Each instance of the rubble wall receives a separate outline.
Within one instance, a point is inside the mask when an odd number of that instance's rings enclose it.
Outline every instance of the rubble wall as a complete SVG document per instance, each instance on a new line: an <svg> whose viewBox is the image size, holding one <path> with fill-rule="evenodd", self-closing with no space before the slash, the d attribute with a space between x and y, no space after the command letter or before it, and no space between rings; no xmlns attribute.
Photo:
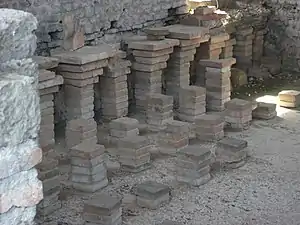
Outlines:
<svg viewBox="0 0 300 225"><path fill-rule="evenodd" d="M40 109L39 98L37 90L38 76L37 66L30 57L34 54L36 47L36 37L33 33L37 26L37 20L32 14L10 9L0 9L0 100L1 104L0 113L0 217L1 225L22 224L33 224L34 219L36 212L36 206L43 197L42 188L42 184L37 177L37 172L34 167L41 161L42 153L38 145L38 132L40 128Z"/></svg>
<svg viewBox="0 0 300 225"><path fill-rule="evenodd" d="M0 8L12 8L19 9L33 13L37 17L39 24L37 31L38 43L38 54L46 54L48 50L60 46L62 43L64 26L63 22L66 15L73 15L78 19L83 26L85 34L86 42L92 42L96 40L107 42L114 42L114 40L119 38L121 33L141 28L156 23L163 22L176 13L176 8L186 5L186 0L124 0L120 1L114 0L95 0L91 1L73 0L74 1L58 0L51 1L43 0L34 1L22 0L5 0L0 2Z"/></svg>
<svg viewBox="0 0 300 225"><path fill-rule="evenodd" d="M268 33L265 39L266 40L265 48L266 54L275 55L279 56L280 54L282 58L282 70L293 70L300 71L300 22L300 6L299 1L295 0L288 0L284 1L278 0L268 0L266 3L266 7L271 9L272 13L270 15L268 22Z"/></svg>

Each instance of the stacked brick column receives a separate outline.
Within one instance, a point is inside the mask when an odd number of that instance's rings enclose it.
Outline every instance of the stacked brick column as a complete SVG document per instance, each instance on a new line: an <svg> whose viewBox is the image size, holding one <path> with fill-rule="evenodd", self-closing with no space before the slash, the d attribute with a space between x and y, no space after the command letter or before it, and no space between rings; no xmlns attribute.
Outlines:
<svg viewBox="0 0 300 225"><path fill-rule="evenodd" d="M165 129L168 121L173 120L173 98L174 97L161 94L148 94L146 101L147 101L146 122L147 123L150 130L157 131Z"/></svg>
<svg viewBox="0 0 300 225"><path fill-rule="evenodd" d="M231 74L231 67L235 62L235 58L230 59L212 60L201 60L199 64L206 68L205 76L206 78L206 106L207 110L212 111L223 111L225 108L225 103L230 100L231 92L230 78Z"/></svg>
<svg viewBox="0 0 300 225"><path fill-rule="evenodd" d="M238 26L236 34L235 32L236 45L234 46L234 50L233 54L237 61L237 65L236 63L237 68L241 69L247 73L250 68L252 68L252 64L253 38L253 28L251 27L244 28L240 27L240 29Z"/></svg>
<svg viewBox="0 0 300 225"><path fill-rule="evenodd" d="M226 41L230 40L229 39L229 35L227 33L214 31L213 30L209 32L211 33L210 39L208 42L201 44L199 48L197 48L196 57L195 56L196 60L195 59L196 65L196 75L195 82L197 86L205 86L205 67L204 67L197 62L202 59L209 59L216 60L220 58L221 58L222 49L226 46Z"/></svg>
<svg viewBox="0 0 300 225"><path fill-rule="evenodd" d="M169 37L179 39L180 43L178 47L175 47L170 59L168 62L168 68L164 78L165 80L166 94L173 96L174 100L174 109L177 110L179 102L179 92L180 88L190 85L190 69L191 63L194 59L194 56L196 52L196 49L204 39L208 33L208 29L200 27L187 26L181 25L174 25L165 28L170 32Z"/></svg>
<svg viewBox="0 0 300 225"><path fill-rule="evenodd" d="M185 122L174 120L170 120L166 122L166 127L159 135L158 145L160 146L160 152L164 154L172 155L176 155L177 152L181 149L185 147L189 144L189 124Z"/></svg>
<svg viewBox="0 0 300 225"><path fill-rule="evenodd" d="M207 182L211 179L210 171L211 157L211 152L209 149L192 145L194 146L189 146L179 151L176 164L176 177L177 181L181 182L186 183L193 186L199 186Z"/></svg>
<svg viewBox="0 0 300 225"><path fill-rule="evenodd" d="M0 100L1 104L0 113L1 117L0 128L0 181L0 220L2 225L15 224L35 224L34 219L36 211L36 206L43 197L42 188L42 184L37 177L37 172L34 167L41 161L42 156L42 152L38 145L38 135L40 123L40 114L38 90L38 76L37 65L29 58L34 54L36 47L36 38L33 32L37 27L38 21L32 14L21 11L9 9L0 9L0 75L1 79L0 86Z"/></svg>
<svg viewBox="0 0 300 225"><path fill-rule="evenodd" d="M149 168L150 168L150 150L151 146L147 137L139 136L131 136L120 139L118 142L118 150L119 160L122 167L122 170L135 173L145 170Z"/></svg>
<svg viewBox="0 0 300 225"><path fill-rule="evenodd" d="M225 119L227 127L228 127L235 130L239 130L248 129L252 120L252 103L248 101L240 99L232 99L226 103Z"/></svg>
<svg viewBox="0 0 300 225"><path fill-rule="evenodd" d="M59 201L60 185L60 175L58 167L58 161L54 149L55 142L54 123L54 93L59 92L59 85L62 85L63 81L63 77L48 70L57 67L58 61L51 58L35 57L36 62L39 63L39 90L40 98L41 120L39 136L39 142L43 152L43 160L37 167L39 179L43 182L43 192L44 198L37 207L37 218L43 221L45 216L49 215L61 207L61 202Z"/></svg>
<svg viewBox="0 0 300 225"><path fill-rule="evenodd" d="M222 51L220 55L220 59L232 58L233 56L233 49L236 44L236 40L235 38L231 38L231 39L225 41L225 45L222 49Z"/></svg>
<svg viewBox="0 0 300 225"><path fill-rule="evenodd" d="M173 52L173 47L178 44L178 40L167 39L162 40L152 41L131 42L128 47L133 50L134 60L132 67L133 72L135 77L135 99L136 109L142 112L146 112L146 98L147 94L152 93L161 93L162 86L161 79L163 69L167 68L167 63L166 63L169 58L169 54Z"/></svg>
<svg viewBox="0 0 300 225"><path fill-rule="evenodd" d="M71 180L73 188L80 191L85 192L94 192L103 188L108 185L107 174L107 170L104 161L104 154L105 150L104 146L96 144L87 140L71 148Z"/></svg>
<svg viewBox="0 0 300 225"><path fill-rule="evenodd" d="M71 52L66 52L55 55L55 57L59 58L60 62L57 70L59 74L64 77L64 90L65 98L66 116L68 121L80 118L89 119L94 117L94 84L99 82L99 75L103 75L103 67L107 66L107 59L115 53L115 49L109 46L103 45L104 46L90 47L84 47L78 50Z"/></svg>
<svg viewBox="0 0 300 225"><path fill-rule="evenodd" d="M127 76L130 72L130 68L131 64L129 60L125 60L126 53L122 51L118 51L116 55L108 60L108 66L104 68L104 75L100 77L99 87L101 103L101 115L103 119L109 120L118 118L124 116L128 115L128 95Z"/></svg>
<svg viewBox="0 0 300 225"><path fill-rule="evenodd" d="M57 75L53 72L46 70L39 70L39 89L40 99L41 119L41 123L39 135L39 141L45 157L48 153L53 155L54 149L55 140L54 129L54 93L59 92L59 86L63 84L63 79L61 75Z"/></svg>
<svg viewBox="0 0 300 225"><path fill-rule="evenodd" d="M196 118L200 115L204 114L206 111L206 89L202 87L192 86L188 86L180 89L179 96L179 109L177 115L178 118L182 121L184 121L194 123Z"/></svg>
<svg viewBox="0 0 300 225"><path fill-rule="evenodd" d="M122 223L122 206L121 208L122 199L118 197L114 196L111 196L104 193L103 193L93 197L91 200L87 201L84 205L83 213L83 217L86 222L84 223L87 225L104 225L102 224L109 225L121 225Z"/></svg>

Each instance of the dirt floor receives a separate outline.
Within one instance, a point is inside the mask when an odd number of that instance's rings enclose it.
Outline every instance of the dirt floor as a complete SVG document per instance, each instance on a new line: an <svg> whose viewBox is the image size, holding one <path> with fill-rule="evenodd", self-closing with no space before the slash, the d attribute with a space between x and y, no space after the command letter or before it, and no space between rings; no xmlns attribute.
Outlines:
<svg viewBox="0 0 300 225"><path fill-rule="evenodd" d="M110 185L102 191L123 196L123 224L134 225L145 225L161 223L166 218L190 225L300 225L300 111L285 109L278 107L278 116L274 119L267 121L255 120L249 130L237 133L225 133L229 136L243 138L249 142L249 157L246 165L240 169L214 171L212 180L206 184L197 188L178 185L175 180L175 160L171 157L154 159L152 169L136 174L128 174L117 172L111 179ZM169 185L172 189L172 197L171 202L157 210L148 210L135 207L133 192L135 185L146 180L155 180ZM280 90L287 89L295 89L300 90L300 82L295 76L287 75L284 79L275 78L265 81L253 82L248 86L236 91L234 97L253 99L260 96L269 95L262 100L276 101L275 97ZM64 195L63 208L51 216L60 224L77 225L84 224L81 218L81 214L84 200L91 198L93 196L79 195L67 190ZM62 170L67 169L62 166Z"/></svg>

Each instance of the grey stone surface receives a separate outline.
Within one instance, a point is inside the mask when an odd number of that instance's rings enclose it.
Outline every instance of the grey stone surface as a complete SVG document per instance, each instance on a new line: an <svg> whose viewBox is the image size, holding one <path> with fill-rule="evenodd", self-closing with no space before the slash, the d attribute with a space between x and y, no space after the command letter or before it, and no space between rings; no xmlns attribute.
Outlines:
<svg viewBox="0 0 300 225"><path fill-rule="evenodd" d="M0 134L0 146L13 146L21 143L28 139L36 139L38 131L40 127L40 119L39 98L36 89L32 86L33 78L17 75L19 74L0 74L1 79L0 86L0 100L1 104L0 115L1 115L0 124L1 129Z"/></svg>
<svg viewBox="0 0 300 225"><path fill-rule="evenodd" d="M10 9L0 9L0 31L1 41L0 58L0 62L4 62L9 61L13 59L17 60L32 56L34 54L36 47L36 37L33 32L37 27L37 20L32 14L21 11L14 10Z"/></svg>
<svg viewBox="0 0 300 225"><path fill-rule="evenodd" d="M34 217L36 213L36 207L34 206L30 207L14 207L4 214L0 214L0 217L1 225L11 225L13 224L28 225L34 224Z"/></svg>

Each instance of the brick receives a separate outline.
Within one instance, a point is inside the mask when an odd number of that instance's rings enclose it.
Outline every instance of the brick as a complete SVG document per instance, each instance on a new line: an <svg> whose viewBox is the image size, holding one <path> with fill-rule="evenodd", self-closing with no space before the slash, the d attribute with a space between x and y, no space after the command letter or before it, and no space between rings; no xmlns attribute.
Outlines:
<svg viewBox="0 0 300 225"><path fill-rule="evenodd" d="M165 62L158 63L156 64L145 64L134 62L132 68L132 69L140 71L149 72L158 71L156 70L161 70L167 67L167 63Z"/></svg>
<svg viewBox="0 0 300 225"><path fill-rule="evenodd" d="M170 54L173 52L173 47L170 47L165 49L153 51L137 50L133 50L133 54L136 58L137 57L154 58L157 57Z"/></svg>
<svg viewBox="0 0 300 225"><path fill-rule="evenodd" d="M53 79L55 78L55 72L50 71L43 69L39 69L39 79L38 77L39 82L41 82Z"/></svg>
<svg viewBox="0 0 300 225"><path fill-rule="evenodd" d="M101 68L99 69L92 70L90 71L77 73L75 72L59 72L59 74L63 76L66 80L67 79L82 80L90 78L99 76L103 74L103 69Z"/></svg>
<svg viewBox="0 0 300 225"><path fill-rule="evenodd" d="M280 101L289 102L295 102L297 105L300 101L300 93L299 91L291 90L285 90L280 92L279 91L278 97Z"/></svg>
<svg viewBox="0 0 300 225"><path fill-rule="evenodd" d="M35 56L32 57L33 61L34 61L38 64L38 68L41 70L47 70L52 69L58 66L59 60L55 58L51 57Z"/></svg>
<svg viewBox="0 0 300 225"><path fill-rule="evenodd" d="M248 101L240 99L234 98L236 99L233 99L229 101L225 104L226 109L231 110L248 110L248 109L252 110L252 103Z"/></svg>
<svg viewBox="0 0 300 225"><path fill-rule="evenodd" d="M207 6L203 7L199 7L194 10L194 14L197 15L208 15L213 13L216 9L216 7L212 6Z"/></svg>
<svg viewBox="0 0 300 225"><path fill-rule="evenodd" d="M224 123L224 121L222 117L218 115L208 114L204 115L203 115L199 117L198 118L196 121L196 125L198 126L205 127L209 126L218 125Z"/></svg>
<svg viewBox="0 0 300 225"><path fill-rule="evenodd" d="M179 41L174 39L164 39L166 40L154 41L149 41L133 42L129 43L128 48L132 49L141 50L152 51L156 51L165 49L179 45Z"/></svg>
<svg viewBox="0 0 300 225"><path fill-rule="evenodd" d="M58 65L57 70L59 72L68 72L81 73L94 70L100 69L108 65L108 60L106 59L102 60L101 60L94 62L89 63L82 65L77 65L61 63Z"/></svg>
<svg viewBox="0 0 300 225"><path fill-rule="evenodd" d="M161 56L153 58L147 58L139 57L135 57L135 61L142 64L148 64L152 65L165 62L169 59L169 55L164 55L162 56Z"/></svg>

